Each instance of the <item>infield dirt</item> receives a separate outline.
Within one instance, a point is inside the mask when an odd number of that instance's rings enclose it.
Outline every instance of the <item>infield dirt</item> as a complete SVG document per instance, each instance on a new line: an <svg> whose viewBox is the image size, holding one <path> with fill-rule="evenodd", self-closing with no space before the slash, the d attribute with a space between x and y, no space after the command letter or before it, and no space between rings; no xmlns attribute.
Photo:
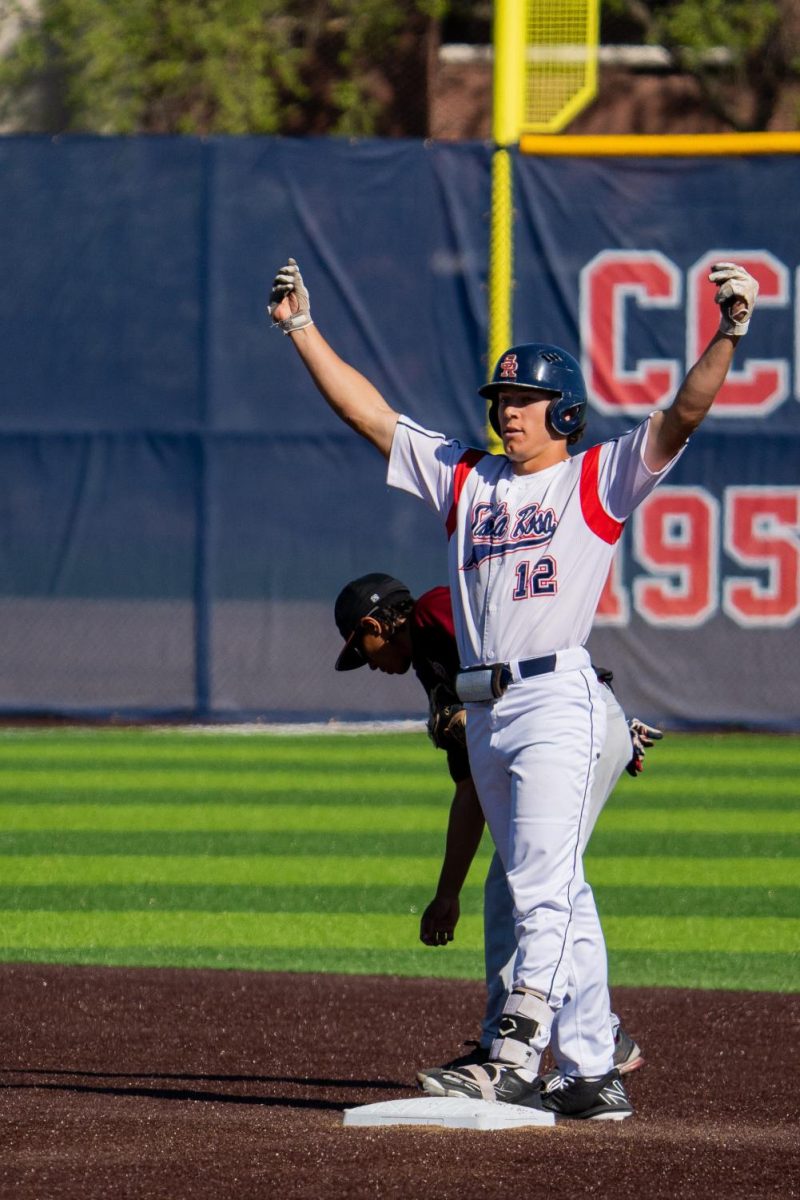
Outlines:
<svg viewBox="0 0 800 1200"><path fill-rule="evenodd" d="M463 1037L476 1036L484 994L480 983L399 978L178 970L7 965L2 967L2 1057L0 1061L0 1197L4 1200L136 1200L378 1198L568 1197L691 1197L733 1200L800 1196L800 1139L798 1135L798 1070L799 996L758 993L617 989L614 1004L645 1052L647 1066L627 1078L637 1116L618 1125L577 1123L541 1130L486 1132L426 1129L344 1129L344 1107L415 1095L414 1070L458 1054Z"/></svg>

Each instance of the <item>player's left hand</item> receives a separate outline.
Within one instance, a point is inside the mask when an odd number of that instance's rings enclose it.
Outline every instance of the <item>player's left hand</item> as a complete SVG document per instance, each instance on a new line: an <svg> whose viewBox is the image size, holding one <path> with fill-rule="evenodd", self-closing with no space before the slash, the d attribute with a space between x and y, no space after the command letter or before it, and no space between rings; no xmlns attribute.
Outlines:
<svg viewBox="0 0 800 1200"><path fill-rule="evenodd" d="M747 333L759 288L757 281L742 267L732 262L721 262L713 265L708 279L717 285L717 291L714 298L721 310L719 331L729 335L742 336Z"/></svg>
<svg viewBox="0 0 800 1200"><path fill-rule="evenodd" d="M437 748L446 750L466 747L466 711L464 706L449 686L443 682L434 686L429 695L429 716L427 724L428 736Z"/></svg>
<svg viewBox="0 0 800 1200"><path fill-rule="evenodd" d="M432 900L423 913L420 923L420 939L424 944L434 946L445 945L454 940L454 931L460 916L460 906L458 897L437 897Z"/></svg>
<svg viewBox="0 0 800 1200"><path fill-rule="evenodd" d="M626 768L627 772L635 778L643 769L645 753L655 742L663 738L663 732L656 727L652 727L637 718L632 718L628 724L632 745L632 757Z"/></svg>

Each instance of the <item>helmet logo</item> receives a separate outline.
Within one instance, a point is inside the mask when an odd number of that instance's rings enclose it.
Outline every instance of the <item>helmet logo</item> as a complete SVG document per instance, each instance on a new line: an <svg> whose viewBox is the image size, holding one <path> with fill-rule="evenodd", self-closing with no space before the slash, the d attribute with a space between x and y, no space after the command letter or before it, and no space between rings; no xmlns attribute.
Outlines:
<svg viewBox="0 0 800 1200"><path fill-rule="evenodd" d="M501 359L499 374L500 379L516 380L518 373L518 360L516 354L508 353Z"/></svg>

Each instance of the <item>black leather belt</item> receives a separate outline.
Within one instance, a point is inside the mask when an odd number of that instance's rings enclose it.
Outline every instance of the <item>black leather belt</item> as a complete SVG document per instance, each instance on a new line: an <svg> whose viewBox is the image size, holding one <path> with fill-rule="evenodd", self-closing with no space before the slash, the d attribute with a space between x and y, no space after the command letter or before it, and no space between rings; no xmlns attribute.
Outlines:
<svg viewBox="0 0 800 1200"><path fill-rule="evenodd" d="M512 669L508 663L502 663L465 669L458 674L456 681L456 690L462 702L484 702L497 699L504 694L513 679ZM519 661L517 667L520 678L526 679L552 672L556 668L557 654L553 654Z"/></svg>
<svg viewBox="0 0 800 1200"><path fill-rule="evenodd" d="M557 655L555 653L545 656L521 661L517 664L520 678L529 678L551 672L555 670L557 659Z"/></svg>

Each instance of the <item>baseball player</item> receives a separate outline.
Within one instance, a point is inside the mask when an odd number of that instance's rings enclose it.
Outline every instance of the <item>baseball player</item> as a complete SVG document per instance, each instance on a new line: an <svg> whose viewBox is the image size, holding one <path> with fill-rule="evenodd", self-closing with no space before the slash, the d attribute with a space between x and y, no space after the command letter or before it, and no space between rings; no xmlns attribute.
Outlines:
<svg viewBox="0 0 800 1200"><path fill-rule="evenodd" d="M412 666L429 699L428 734L436 747L445 751L455 790L449 817L445 854L436 895L421 917L420 939L430 946L442 946L453 940L460 913L459 895L482 837L484 820L470 771L465 734L465 710L454 689L459 663L449 591L444 587L433 588L414 601L407 586L388 574L372 573L349 582L336 598L334 616L345 643L335 663L339 672L366 666L390 674L404 674ZM446 1065L450 1067L486 1063L507 999L516 956L513 908L501 861L495 851L484 886L484 942L487 1000L480 1041L474 1050ZM628 725L610 686L611 673L595 667L607 712L608 734L594 779L589 826L593 825L623 769L635 776L642 769L645 750L663 735L635 718ZM640 1048L611 1013L615 1065L622 1075L639 1068L644 1061ZM566 1029L574 1011L574 997L571 993L556 1018L560 1029ZM421 1083L429 1072L418 1073Z"/></svg>
<svg viewBox="0 0 800 1200"><path fill-rule="evenodd" d="M490 400L490 422L502 440L502 455L469 448L394 412L374 386L336 354L311 320L308 292L293 259L276 276L270 299L270 317L286 332L330 408L388 458L388 483L422 499L442 518L449 538L449 578L460 663L456 690L466 704L469 759L483 812L502 861L514 906L518 950L513 983L487 1063L428 1074L423 1086L431 1093L521 1104L575 1119L621 1120L634 1112L613 1060L604 937L583 865L594 779L607 728L605 704L584 644L626 519L667 474L710 409L727 376L739 338L747 332L758 289L750 274L734 263L717 263L709 274L721 312L720 327L680 385L673 402L618 438L569 455L586 427L587 394L578 362L561 347L529 342L504 352L482 394ZM558 1072L541 1077L538 1066L570 987L576 990L576 1014L568 1046L561 1030L552 1041Z"/></svg>

